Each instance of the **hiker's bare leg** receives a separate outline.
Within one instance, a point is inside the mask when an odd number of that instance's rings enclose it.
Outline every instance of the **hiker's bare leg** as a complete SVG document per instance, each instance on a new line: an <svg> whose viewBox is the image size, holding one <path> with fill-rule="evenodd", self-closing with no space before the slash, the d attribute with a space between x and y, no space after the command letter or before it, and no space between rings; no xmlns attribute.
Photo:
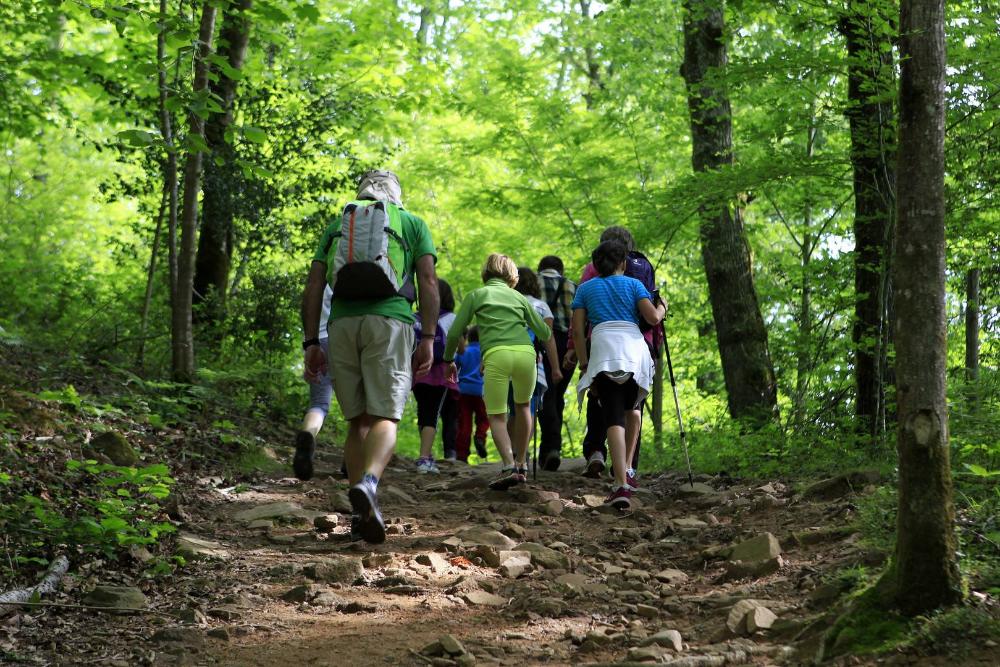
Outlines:
<svg viewBox="0 0 1000 667"><path fill-rule="evenodd" d="M420 458L433 458L433 445L437 429L433 427L426 427L426 426L420 429Z"/></svg>
<svg viewBox="0 0 1000 667"><path fill-rule="evenodd" d="M632 462L635 460L635 455L638 445L638 441L642 419L642 415L640 410L629 410L625 412L626 420L625 440L628 445L626 459L627 467L631 467Z"/></svg>
<svg viewBox="0 0 1000 667"><path fill-rule="evenodd" d="M348 472L349 483L353 485L362 479L366 468L366 460L365 441L371 426L371 419L366 413L360 416L350 420L344 452L344 457Z"/></svg>
<svg viewBox="0 0 1000 667"><path fill-rule="evenodd" d="M306 431L315 437L321 429L325 420L325 416L321 411L315 410L309 410L304 416L301 430Z"/></svg>
<svg viewBox="0 0 1000 667"><path fill-rule="evenodd" d="M397 439L398 421L380 417L370 417L370 427L365 438L364 444L367 457L367 467L365 471L380 479L393 456Z"/></svg>
<svg viewBox="0 0 1000 667"><path fill-rule="evenodd" d="M509 467L514 465L514 459L511 442L511 437L507 429L507 416L505 412L500 414L488 415L492 437L500 455L504 466Z"/></svg>
<svg viewBox="0 0 1000 667"><path fill-rule="evenodd" d="M533 422L531 411L530 403L515 404L514 435L513 447L517 466L522 467L526 467L526 458Z"/></svg>
<svg viewBox="0 0 1000 667"><path fill-rule="evenodd" d="M620 426L614 425L607 428L607 438L613 466L615 481L614 487L616 488L626 485L626 474L628 466L626 455L626 429Z"/></svg>

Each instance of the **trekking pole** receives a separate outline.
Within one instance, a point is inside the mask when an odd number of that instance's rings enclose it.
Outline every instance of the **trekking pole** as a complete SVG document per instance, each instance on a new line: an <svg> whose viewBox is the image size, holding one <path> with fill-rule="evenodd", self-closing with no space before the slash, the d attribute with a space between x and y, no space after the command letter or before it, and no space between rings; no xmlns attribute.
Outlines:
<svg viewBox="0 0 1000 667"><path fill-rule="evenodd" d="M532 461L533 479L537 482L537 469L538 447L538 437L537 420L533 425L533 454Z"/></svg>
<svg viewBox="0 0 1000 667"><path fill-rule="evenodd" d="M661 323L665 354L668 367L669 377L674 399L679 429L680 440L683 446L686 461L689 483L693 488L693 475L686 438L686 433L683 425L674 371L673 372L671 357L665 329L665 325Z"/></svg>
<svg viewBox="0 0 1000 667"><path fill-rule="evenodd" d="M532 422L531 422L533 441L532 472L534 481L537 481L537 469L538 447L538 430L537 415L541 408L542 400L542 396L539 396L535 405L535 412L531 416Z"/></svg>

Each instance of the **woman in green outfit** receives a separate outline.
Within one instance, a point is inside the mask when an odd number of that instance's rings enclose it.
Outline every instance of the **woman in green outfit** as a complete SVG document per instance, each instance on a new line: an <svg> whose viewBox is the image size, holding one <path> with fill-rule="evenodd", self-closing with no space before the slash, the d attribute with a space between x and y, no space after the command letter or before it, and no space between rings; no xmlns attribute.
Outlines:
<svg viewBox="0 0 1000 667"><path fill-rule="evenodd" d="M483 287L472 291L463 301L450 330L443 359L452 364L451 373L455 373L454 355L462 333L474 317L478 325L484 372L484 398L492 435L503 462L503 470L489 485L491 489L504 490L526 481L527 464L526 458L532 423L530 403L536 382L536 352L527 331L529 326L541 342L547 341L551 336L551 330L524 296L513 289L519 280L517 266L508 256L494 253L489 256L482 270ZM507 430L507 394L512 383L515 406L515 421L512 442Z"/></svg>

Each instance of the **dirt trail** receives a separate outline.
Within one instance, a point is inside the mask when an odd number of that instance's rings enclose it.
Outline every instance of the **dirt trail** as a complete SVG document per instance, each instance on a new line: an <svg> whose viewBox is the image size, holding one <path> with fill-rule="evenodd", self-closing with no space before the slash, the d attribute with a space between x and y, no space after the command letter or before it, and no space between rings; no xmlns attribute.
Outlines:
<svg viewBox="0 0 1000 667"><path fill-rule="evenodd" d="M321 471L313 482L273 478L245 490L219 488L208 478L187 509L194 515L186 531L219 543L225 558L196 560L189 570L187 598L208 617L208 639L202 643L203 630L160 642L162 664L309 665L595 664L625 661L658 661L690 666L721 664L798 664L807 660L816 643L791 644L818 611L837 591L822 591L824 576L870 558L848 530L830 528L849 519L845 502L804 502L778 482L756 488L705 477L692 489L677 475L643 479L635 509L623 514L599 507L608 483L580 477L581 464L567 462L559 473L538 472L538 480L505 494L484 488L495 467L442 463L442 475L416 476L408 462L402 460L388 470L378 494L391 531L386 544L374 546L348 541L347 483ZM727 562L725 549L751 539L752 561ZM458 646L435 644L444 634L459 640ZM211 580L201 597L196 586ZM763 627L747 626L747 614ZM254 515L277 514L254 523ZM322 467L333 471L333 456Z"/></svg>
<svg viewBox="0 0 1000 667"><path fill-rule="evenodd" d="M692 489L681 474L642 477L634 511L620 513L600 507L608 482L581 478L582 462L567 461L558 473L540 473L524 487L503 494L485 488L496 467L441 463L442 475L416 475L411 461L397 459L380 485L379 495L390 533L387 543L376 546L348 541L349 505L336 451L325 449L315 479L305 483L278 474L235 486L221 477L180 480L171 514L180 525L177 548L187 553L188 564L167 580L141 582L99 562L67 579L64 601L99 583L140 585L156 613L124 616L73 609L52 609L19 616L20 647L37 647L25 664L279 666L416 665L665 664L684 667L748 664L810 664L818 646L823 615L858 578L844 575L854 566L878 564L883 557L864 548L849 526L855 509L851 495L865 479L831 485L807 496L778 482L752 483L702 476ZM971 664L997 664L994 652Z"/></svg>

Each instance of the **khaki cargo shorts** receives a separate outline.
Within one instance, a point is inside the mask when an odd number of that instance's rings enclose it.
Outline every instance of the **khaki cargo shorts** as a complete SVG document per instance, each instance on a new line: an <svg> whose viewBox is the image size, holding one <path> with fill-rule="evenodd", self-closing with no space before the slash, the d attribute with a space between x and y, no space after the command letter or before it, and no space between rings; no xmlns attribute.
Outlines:
<svg viewBox="0 0 1000 667"><path fill-rule="evenodd" d="M412 377L411 360L415 337L413 326L395 319L374 315L337 318L329 323L328 356L329 371L337 399L345 418L350 420L364 414L398 421L402 416L411 387Z"/></svg>

